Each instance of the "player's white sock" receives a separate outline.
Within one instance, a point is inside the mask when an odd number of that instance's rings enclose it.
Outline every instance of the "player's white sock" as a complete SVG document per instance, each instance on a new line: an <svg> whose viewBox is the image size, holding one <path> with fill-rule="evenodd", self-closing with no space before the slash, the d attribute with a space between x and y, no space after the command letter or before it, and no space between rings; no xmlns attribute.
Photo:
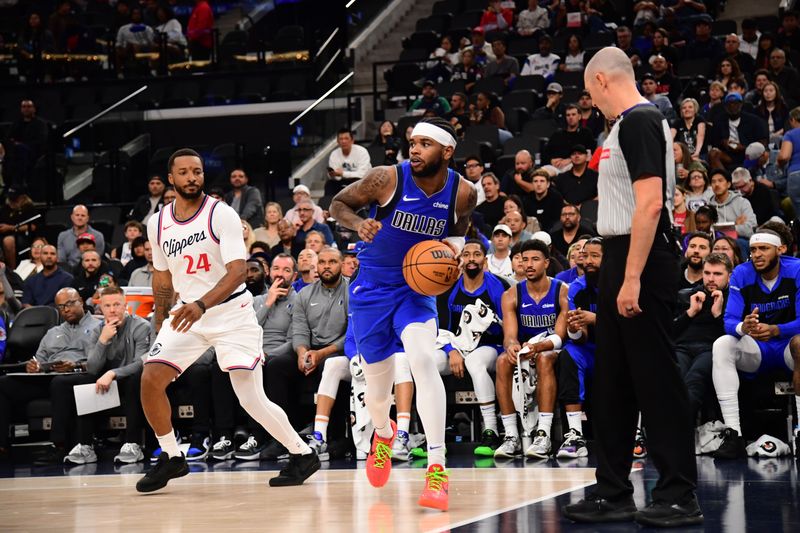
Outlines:
<svg viewBox="0 0 800 533"><path fill-rule="evenodd" d="M395 364L393 355L380 362L362 364L366 383L365 403L378 436L385 439L392 438L392 430L389 415L392 398L391 392L394 384Z"/></svg>
<svg viewBox="0 0 800 533"><path fill-rule="evenodd" d="M305 455L313 452L292 427L285 412L277 405L269 400L264 392L263 381L263 372L259 366L254 370L233 370L229 372L233 389L242 406L251 417L262 426L291 453Z"/></svg>
<svg viewBox="0 0 800 533"><path fill-rule="evenodd" d="M441 458L437 451L433 450L438 463L433 463L429 454L429 464L440 464L444 466L444 451L446 416L446 394L443 382L439 374L434 361L435 344L437 335L437 326L434 318L424 323L413 323L406 326L402 333L401 337L417 389L417 408L425 433L429 447L441 445Z"/></svg>
<svg viewBox="0 0 800 533"><path fill-rule="evenodd" d="M737 371L738 340L730 336L724 336L715 341L713 348L713 358L712 377L724 423L729 427L735 430L742 436L739 412L738 392L740 383Z"/></svg>
<svg viewBox="0 0 800 533"><path fill-rule="evenodd" d="M498 431L497 425L496 408L494 402L489 404L481 405L480 408L484 426L484 430L489 429L497 433Z"/></svg>
<svg viewBox="0 0 800 533"><path fill-rule="evenodd" d="M329 417L322 415L316 415L314 425L314 431L320 433L323 441L327 442L327 430L329 423Z"/></svg>
<svg viewBox="0 0 800 533"><path fill-rule="evenodd" d="M567 420L569 429L572 429L581 433L582 434L582 411L577 411L575 412L566 412Z"/></svg>
<svg viewBox="0 0 800 533"><path fill-rule="evenodd" d="M504 428L506 436L512 436L519 437L517 422L517 417L516 412L512 414L501 414L501 418Z"/></svg>
<svg viewBox="0 0 800 533"><path fill-rule="evenodd" d="M548 413L540 412L538 418L538 425L537 430L543 430L549 437L551 433L551 429L553 420L553 413Z"/></svg>
<svg viewBox="0 0 800 533"><path fill-rule="evenodd" d="M403 432L408 433L410 428L411 414L408 412L397 412L397 426L398 432Z"/></svg>
<svg viewBox="0 0 800 533"><path fill-rule="evenodd" d="M157 439L161 448L163 452L167 453L168 457L179 457L181 454L174 432L171 430L166 434L161 436L157 436Z"/></svg>
<svg viewBox="0 0 800 533"><path fill-rule="evenodd" d="M428 458L428 465L432 465L437 464L442 466L446 466L445 446L443 442L438 444L428 444L427 448Z"/></svg>

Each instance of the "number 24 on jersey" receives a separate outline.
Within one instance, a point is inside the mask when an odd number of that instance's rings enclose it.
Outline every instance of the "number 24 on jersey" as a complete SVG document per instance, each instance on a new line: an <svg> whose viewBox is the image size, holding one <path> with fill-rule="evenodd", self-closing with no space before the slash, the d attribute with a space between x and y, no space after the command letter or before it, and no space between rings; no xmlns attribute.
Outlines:
<svg viewBox="0 0 800 533"><path fill-rule="evenodd" d="M183 256L188 262L186 274L196 274L200 269L206 272L210 271L211 268L208 257L206 253L201 253L196 260L193 256L187 255Z"/></svg>

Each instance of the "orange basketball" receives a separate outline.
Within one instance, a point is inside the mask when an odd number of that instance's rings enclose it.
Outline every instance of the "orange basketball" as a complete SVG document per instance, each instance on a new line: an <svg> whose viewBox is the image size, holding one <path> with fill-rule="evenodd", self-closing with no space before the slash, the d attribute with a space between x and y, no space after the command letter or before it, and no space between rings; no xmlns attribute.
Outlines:
<svg viewBox="0 0 800 533"><path fill-rule="evenodd" d="M416 292L423 295L436 296L445 292L455 283L459 275L458 262L451 248L442 242L431 240L416 243L406 254L403 263L403 273L406 283Z"/></svg>

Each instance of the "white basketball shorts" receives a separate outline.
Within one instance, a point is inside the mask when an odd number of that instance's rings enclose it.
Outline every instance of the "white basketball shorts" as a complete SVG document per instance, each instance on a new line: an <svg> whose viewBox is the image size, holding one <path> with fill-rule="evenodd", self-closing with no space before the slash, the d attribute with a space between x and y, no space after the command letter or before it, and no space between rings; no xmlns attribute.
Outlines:
<svg viewBox="0 0 800 533"><path fill-rule="evenodd" d="M165 320L144 363L161 363L169 365L181 373L192 364L210 347L215 347L217 362L222 370L227 371L238 369L254 370L263 361L262 344L263 331L257 321L252 303L253 297L247 290L243 294L229 301L210 308L187 332L177 332L171 328L171 316ZM172 310L179 308L181 304L177 304Z"/></svg>

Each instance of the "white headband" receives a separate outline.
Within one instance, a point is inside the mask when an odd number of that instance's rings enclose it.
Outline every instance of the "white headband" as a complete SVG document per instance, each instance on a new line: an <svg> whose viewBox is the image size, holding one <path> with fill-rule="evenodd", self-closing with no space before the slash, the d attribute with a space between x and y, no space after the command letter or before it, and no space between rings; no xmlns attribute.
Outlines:
<svg viewBox="0 0 800 533"><path fill-rule="evenodd" d="M443 129L432 124L424 122L421 122L416 124L412 132L411 136L422 136L430 138L444 146L450 146L454 148L456 147L456 141L453 136Z"/></svg>
<svg viewBox="0 0 800 533"><path fill-rule="evenodd" d="M778 247L782 245L780 238L776 235L769 233L763 232L758 233L754 233L751 237L749 241L750 246L759 243L769 244Z"/></svg>

